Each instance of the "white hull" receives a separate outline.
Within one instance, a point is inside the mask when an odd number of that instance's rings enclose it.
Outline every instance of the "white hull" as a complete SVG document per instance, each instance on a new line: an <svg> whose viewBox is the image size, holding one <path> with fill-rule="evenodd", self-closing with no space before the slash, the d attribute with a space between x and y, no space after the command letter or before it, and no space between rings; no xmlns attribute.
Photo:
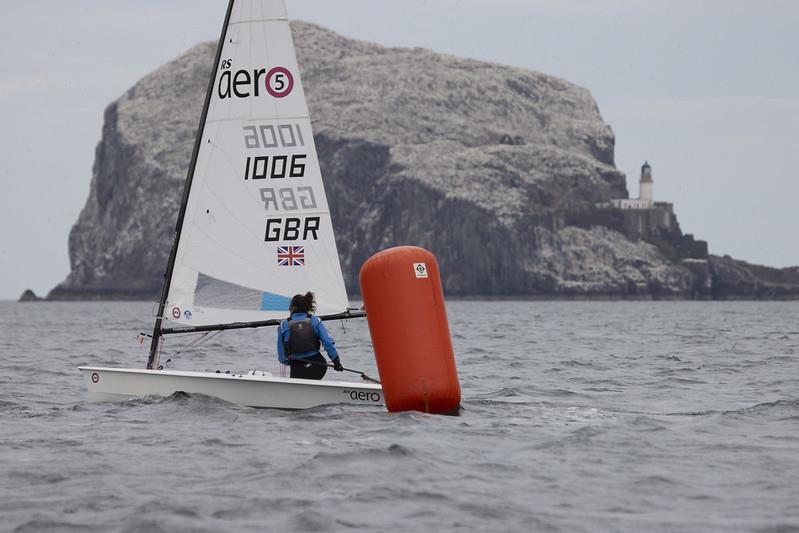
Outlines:
<svg viewBox="0 0 799 533"><path fill-rule="evenodd" d="M84 377L91 401L122 401L149 395L168 396L176 392L197 393L220 398L229 402L247 406L293 409L303 409L328 404L341 404L384 405L382 387L376 384L334 381L321 381L275 377L263 372L257 371L240 374L225 374L221 373L93 367L78 367Z"/></svg>

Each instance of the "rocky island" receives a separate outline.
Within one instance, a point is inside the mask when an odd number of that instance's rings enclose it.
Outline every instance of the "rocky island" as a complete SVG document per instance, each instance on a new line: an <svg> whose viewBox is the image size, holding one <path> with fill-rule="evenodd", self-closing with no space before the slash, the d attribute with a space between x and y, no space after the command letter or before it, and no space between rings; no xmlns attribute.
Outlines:
<svg viewBox="0 0 799 533"><path fill-rule="evenodd" d="M34 291L30 289L26 289L21 295L18 300L18 302L36 302L44 300L36 295Z"/></svg>
<svg viewBox="0 0 799 533"><path fill-rule="evenodd" d="M614 137L588 90L546 74L415 49L393 48L352 40L309 23L295 22L292 26L347 288L355 294L359 268L370 255L391 245L412 244L430 249L439 259L445 291L454 296L593 298L799 298L799 269L770 269L707 254L707 245L682 233L673 210L662 216L639 215L632 229L630 212L615 207L611 200L629 198L625 177L614 165ZM106 109L101 141L97 147L89 197L69 237L71 271L66 280L51 291L48 299L152 299L159 294L216 43L203 43L145 77Z"/></svg>

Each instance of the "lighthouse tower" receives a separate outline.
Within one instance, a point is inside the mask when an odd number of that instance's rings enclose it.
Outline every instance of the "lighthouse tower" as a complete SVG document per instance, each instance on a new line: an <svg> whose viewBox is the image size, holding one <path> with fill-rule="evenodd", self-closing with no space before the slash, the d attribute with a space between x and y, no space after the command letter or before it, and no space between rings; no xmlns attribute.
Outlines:
<svg viewBox="0 0 799 533"><path fill-rule="evenodd" d="M641 169L641 174L639 184L639 200L647 207L651 207L654 205L653 192L653 184L651 167L646 160Z"/></svg>

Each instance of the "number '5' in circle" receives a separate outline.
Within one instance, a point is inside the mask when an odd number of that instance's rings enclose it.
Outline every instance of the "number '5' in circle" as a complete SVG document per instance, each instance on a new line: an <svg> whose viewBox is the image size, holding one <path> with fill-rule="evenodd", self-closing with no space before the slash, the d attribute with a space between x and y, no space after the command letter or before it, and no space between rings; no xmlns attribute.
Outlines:
<svg viewBox="0 0 799 533"><path fill-rule="evenodd" d="M273 67L267 74L265 83L267 92L272 96L276 98L282 98L288 96L292 91L294 84L294 80L290 71L284 67Z"/></svg>

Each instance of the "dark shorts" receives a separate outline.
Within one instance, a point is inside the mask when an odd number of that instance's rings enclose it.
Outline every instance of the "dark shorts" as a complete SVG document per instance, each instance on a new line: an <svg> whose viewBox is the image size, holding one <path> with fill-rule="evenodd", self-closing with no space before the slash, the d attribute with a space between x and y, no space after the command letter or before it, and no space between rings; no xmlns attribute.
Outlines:
<svg viewBox="0 0 799 533"><path fill-rule="evenodd" d="M316 354L316 355L297 360L290 361L290 377L295 378L321 380L327 372L327 364L323 354Z"/></svg>

